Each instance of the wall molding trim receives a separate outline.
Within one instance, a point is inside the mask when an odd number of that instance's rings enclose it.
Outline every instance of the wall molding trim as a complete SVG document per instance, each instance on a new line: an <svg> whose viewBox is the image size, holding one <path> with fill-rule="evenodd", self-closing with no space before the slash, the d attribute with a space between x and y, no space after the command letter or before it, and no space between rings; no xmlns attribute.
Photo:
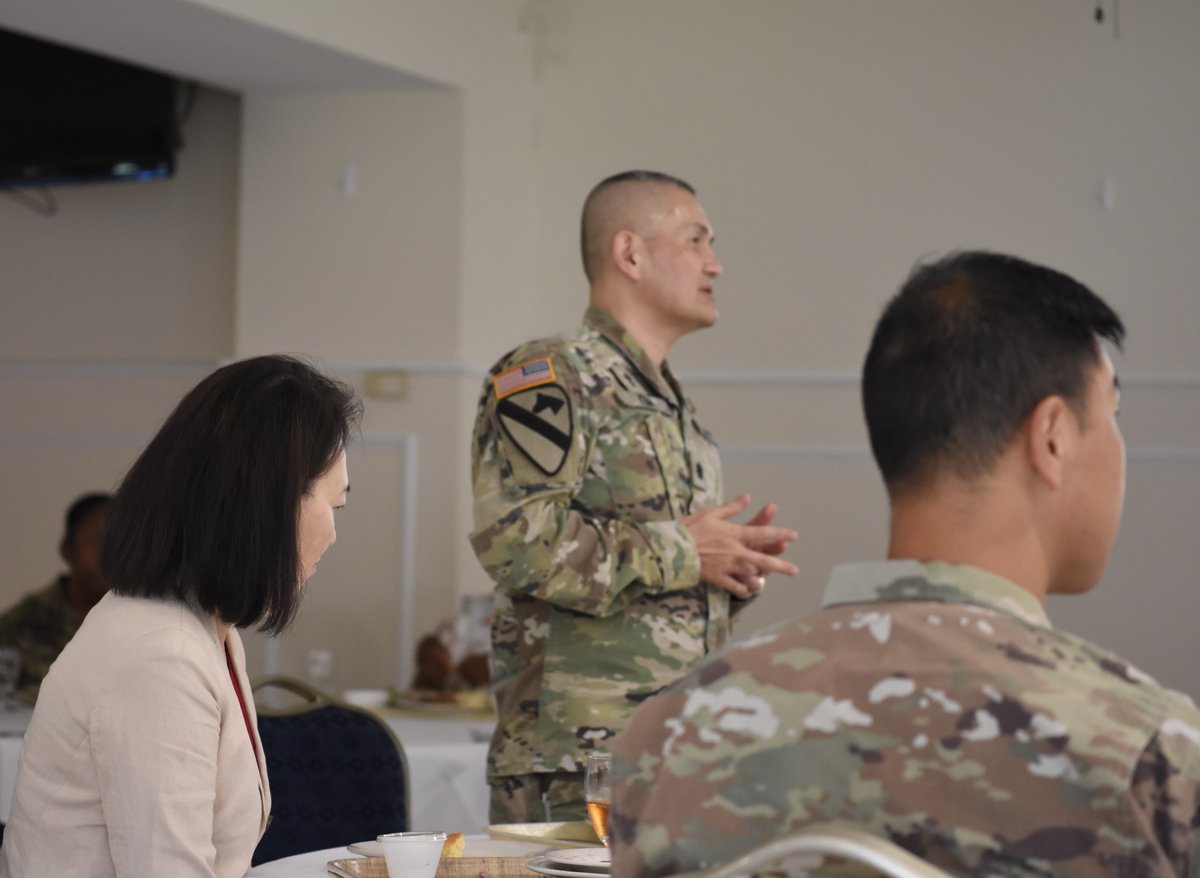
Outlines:
<svg viewBox="0 0 1200 878"><path fill-rule="evenodd" d="M207 360L0 360L0 377L34 378L123 377L159 378L164 377L201 377L227 361L215 358Z"/></svg>
<svg viewBox="0 0 1200 878"><path fill-rule="evenodd" d="M0 450L49 450L66 451L90 449L126 449L139 450L153 437L154 429L148 429L145 434L59 431L28 433L0 431ZM723 460L766 461L825 461L850 460L872 462L870 448L859 444L831 445L812 445L800 443L745 443L732 442L719 444ZM1200 449L1140 447L1128 447L1127 460L1132 463L1179 464L1194 465L1200 463ZM363 434L354 441L368 447L396 447L405 458L406 473L415 477L417 460L417 442L415 434ZM406 497L405 505L415 503L415 498Z"/></svg>
<svg viewBox="0 0 1200 878"><path fill-rule="evenodd" d="M721 443L720 452L723 461L737 460L758 461L776 460L811 461L854 460L874 463L869 447L860 445L822 446L795 444L773 444ZM1200 464L1200 449L1168 448L1130 448L1125 452L1128 463L1176 464L1191 465Z"/></svg>
<svg viewBox="0 0 1200 878"><path fill-rule="evenodd" d="M74 451L92 449L116 449L140 451L153 437L156 427L148 428L145 433L107 433L92 431L82 427L78 431L32 432L0 431L0 450L27 449L62 451Z"/></svg>
<svg viewBox="0 0 1200 878"><path fill-rule="evenodd" d="M88 376L103 377L183 377L202 374L239 358L221 357L213 359L163 360L103 360L91 359L69 360L0 360L0 377L27 377L31 378ZM860 376L854 371L824 370L758 370L754 369L684 370L676 371L680 381L685 385L772 386L777 385L858 386ZM377 370L405 371L420 375L481 379L491 366L454 358L438 359L368 358L360 359L326 358L310 354L309 359L318 367L344 374ZM1121 371L1120 378L1122 386L1179 387L1200 387L1200 372L1151 372Z"/></svg>

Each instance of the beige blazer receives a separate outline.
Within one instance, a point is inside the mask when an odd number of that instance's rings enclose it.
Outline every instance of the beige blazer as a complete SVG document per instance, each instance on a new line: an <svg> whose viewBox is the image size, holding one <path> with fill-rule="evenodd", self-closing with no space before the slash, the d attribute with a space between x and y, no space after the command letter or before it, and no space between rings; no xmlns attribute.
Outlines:
<svg viewBox="0 0 1200 878"><path fill-rule="evenodd" d="M254 737L252 746L213 618L178 602L123 597L108 593L92 611L44 680L23 749L11 815L0 854L0 875L15 878L125 878L138 875L147 878L242 878L249 868L252 853L268 822L270 794L242 647L237 631L231 629L225 642L245 700Z"/></svg>

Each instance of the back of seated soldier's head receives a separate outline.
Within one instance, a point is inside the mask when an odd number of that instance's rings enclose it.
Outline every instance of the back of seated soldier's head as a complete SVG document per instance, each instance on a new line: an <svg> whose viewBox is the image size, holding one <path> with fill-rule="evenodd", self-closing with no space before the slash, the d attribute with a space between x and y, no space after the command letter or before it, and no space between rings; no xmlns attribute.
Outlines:
<svg viewBox="0 0 1200 878"><path fill-rule="evenodd" d="M1101 339L1119 348L1126 330L1117 314L1087 287L1063 273L1005 254L966 250L917 267L887 306L876 327L863 369L862 397L872 451L892 496L943 472L968 481L986 474L1008 446L1026 417L1042 399L1054 395L1062 397L1079 416L1086 416L1087 381L1102 359Z"/></svg>
<svg viewBox="0 0 1200 878"><path fill-rule="evenodd" d="M64 531L60 544L60 554L68 566L73 587L89 597L93 603L108 589L99 567L99 544L104 526L106 514L112 501L111 494L96 492L80 496L70 505L65 515Z"/></svg>
<svg viewBox="0 0 1200 878"><path fill-rule="evenodd" d="M106 509L113 499L111 494L100 492L95 492L82 495L74 500L65 512L63 542L68 543L72 542L80 528L93 514L97 515Z"/></svg>
<svg viewBox="0 0 1200 878"><path fill-rule="evenodd" d="M1115 370L1102 340L1120 347L1125 327L1113 310L1083 285L1062 273L1009 256L985 252L962 252L916 269L886 308L878 324L863 368L862 397L872 448L887 487L891 508L888 557L943 561L980 567L1007 577L1038 597L1090 590L1102 577L1119 525L1125 485L1124 445L1116 419L1119 397Z"/></svg>

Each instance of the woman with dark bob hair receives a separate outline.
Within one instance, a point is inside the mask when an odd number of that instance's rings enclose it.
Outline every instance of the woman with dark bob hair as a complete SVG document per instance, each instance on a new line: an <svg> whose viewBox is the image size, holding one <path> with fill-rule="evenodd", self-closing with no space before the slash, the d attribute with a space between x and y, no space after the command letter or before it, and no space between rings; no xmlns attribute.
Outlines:
<svg viewBox="0 0 1200 878"><path fill-rule="evenodd" d="M242 878L268 821L270 794L238 630L252 625L274 634L286 629L296 611L303 585L335 538L334 511L344 505L348 489L345 447L362 409L353 391L292 357L265 356L230 364L211 374L184 397L125 477L111 506L101 546L101 567L111 586L51 669L41 688L22 754L12 811L0 855L0 875L15 878L150 876Z"/></svg>

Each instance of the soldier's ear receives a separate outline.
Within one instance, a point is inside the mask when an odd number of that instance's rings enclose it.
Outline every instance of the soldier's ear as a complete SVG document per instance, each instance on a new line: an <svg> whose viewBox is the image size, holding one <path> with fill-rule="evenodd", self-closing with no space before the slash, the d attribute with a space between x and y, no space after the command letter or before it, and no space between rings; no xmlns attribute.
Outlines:
<svg viewBox="0 0 1200 878"><path fill-rule="evenodd" d="M1064 477L1064 462L1072 440L1072 428L1075 422L1070 408L1061 396L1053 395L1045 398L1036 406L1027 418L1022 428L1025 449L1032 470L1041 481L1051 488L1056 490L1062 486Z"/></svg>
<svg viewBox="0 0 1200 878"><path fill-rule="evenodd" d="M621 273L630 278L636 280L640 278L642 255L642 243L640 237L630 230L620 230L614 237L612 243L612 257L614 264Z"/></svg>

